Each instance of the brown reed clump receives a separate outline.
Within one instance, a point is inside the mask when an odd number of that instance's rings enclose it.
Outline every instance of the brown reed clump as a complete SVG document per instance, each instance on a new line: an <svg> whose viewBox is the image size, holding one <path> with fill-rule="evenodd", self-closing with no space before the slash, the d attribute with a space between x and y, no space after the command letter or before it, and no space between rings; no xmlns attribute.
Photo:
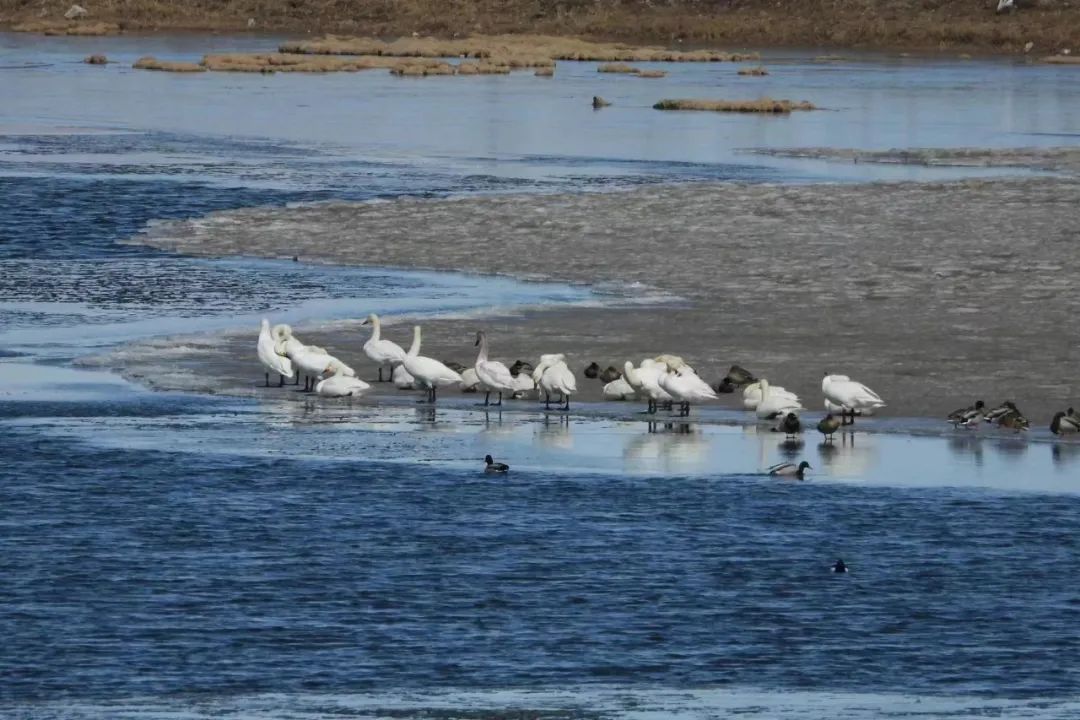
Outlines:
<svg viewBox="0 0 1080 720"><path fill-rule="evenodd" d="M805 111L818 109L813 104L807 101L796 102L788 100L778 100L765 97L755 100L731 101L719 100L669 99L658 101L653 107L660 110L676 110L778 114L787 114L793 111Z"/></svg>
<svg viewBox="0 0 1080 720"><path fill-rule="evenodd" d="M334 57L319 57L273 53L227 53L223 54L208 54L203 57L201 64L209 70L231 72L298 72L305 73L354 72L378 68L394 67L403 61L395 59L372 57L338 58Z"/></svg>
<svg viewBox="0 0 1080 720"><path fill-rule="evenodd" d="M102 54L95 54L88 56L84 59L84 63L94 65L105 65L109 62L106 56Z"/></svg>
<svg viewBox="0 0 1080 720"><path fill-rule="evenodd" d="M463 62L456 65L457 75L484 75L507 74L511 73L511 67L504 64L489 62Z"/></svg>
<svg viewBox="0 0 1080 720"><path fill-rule="evenodd" d="M145 56L140 58L133 64L133 68L137 69L173 72L204 72L206 68L196 63L177 61L166 61L160 60L152 56Z"/></svg>
<svg viewBox="0 0 1080 720"><path fill-rule="evenodd" d="M427 37L419 38L410 37L387 41L369 37L344 37L330 35L318 40L286 42L278 48L282 53L341 55L368 55L435 58L456 57L475 59L498 58L530 58L533 63L548 63L558 60L573 60L607 62L651 61L677 62L713 62L757 59L757 54L740 54L709 50L677 51L658 47L596 42L576 38L536 35L478 35L463 39L441 40Z"/></svg>
<svg viewBox="0 0 1080 720"><path fill-rule="evenodd" d="M445 75L454 75L456 71L454 66L448 63L439 63L434 65L423 63L404 63L390 68L390 73L397 76L406 77L423 77Z"/></svg>
<svg viewBox="0 0 1080 720"><path fill-rule="evenodd" d="M659 70L642 70L637 73L637 77L644 78L663 78L668 75L667 71Z"/></svg>
<svg viewBox="0 0 1080 720"><path fill-rule="evenodd" d="M1080 56L1064 55L1060 55L1060 54L1041 58L1040 62L1050 64L1073 65L1080 65Z"/></svg>
<svg viewBox="0 0 1080 720"><path fill-rule="evenodd" d="M100 22L86 22L62 20L32 20L14 25L10 28L17 32L37 33L49 36L103 36L120 34L121 30L120 26L114 23Z"/></svg>
<svg viewBox="0 0 1080 720"><path fill-rule="evenodd" d="M606 63L598 66L597 71L601 73L639 74L641 71L640 69L624 63Z"/></svg>
<svg viewBox="0 0 1080 720"><path fill-rule="evenodd" d="M768 70L763 66L758 66L754 67L745 67L738 70L738 75L743 76L751 76L756 77L769 75Z"/></svg>

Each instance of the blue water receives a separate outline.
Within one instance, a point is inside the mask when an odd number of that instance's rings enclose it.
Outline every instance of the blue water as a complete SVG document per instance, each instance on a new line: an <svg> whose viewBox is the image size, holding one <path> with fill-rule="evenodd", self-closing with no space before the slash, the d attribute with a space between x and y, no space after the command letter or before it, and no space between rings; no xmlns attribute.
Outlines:
<svg viewBox="0 0 1080 720"><path fill-rule="evenodd" d="M803 182L955 177L980 170L847 166L744 155L741 148L827 145L864 147L1059 144L1075 133L1076 74L1069 68L865 58L842 69L784 55L761 90L808 97L835 111L783 119L654 114L651 80L597 77L592 64L561 64L555 84L529 75L406 85L384 75L183 77L80 65L82 55L190 57L212 49L263 49L268 40L217 38L44 39L0 34L0 398L0 715L23 718L667 716L814 717L1077 717L1080 676L1077 446L1023 441L857 435L849 445L782 447L774 436L729 426L649 429L638 421L559 420L538 412L480 414L459 403L436 411L271 396L255 400L152 393L109 374L72 368L71 360L130 340L255 326L264 314L298 323L354 318L370 312L433 314L596 300L595 289L438 273L317 266L303 260L188 259L131 243L153 222L259 205L508 192L595 191L642 183L712 180ZM698 94L744 90L729 67L680 67L664 91ZM770 463L798 457L815 465L808 483L779 482L761 474ZM486 451L514 464L510 477L493 479L477 471ZM616 105L594 114L586 102L598 90ZM841 555L854 570L843 578L827 569Z"/></svg>

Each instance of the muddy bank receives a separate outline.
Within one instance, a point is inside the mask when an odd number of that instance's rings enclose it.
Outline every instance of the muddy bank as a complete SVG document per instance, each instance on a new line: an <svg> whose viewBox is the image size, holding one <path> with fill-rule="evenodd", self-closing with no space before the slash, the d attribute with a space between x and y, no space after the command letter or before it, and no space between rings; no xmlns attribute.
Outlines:
<svg viewBox="0 0 1080 720"><path fill-rule="evenodd" d="M1001 149L979 148L918 148L875 151L835 148L762 149L751 151L756 154L780 157L827 160L859 163L904 164L945 167L1029 168L1041 170L1073 174L1080 174L1080 147L1058 147L1054 148L1009 148Z"/></svg>
<svg viewBox="0 0 1080 720"><path fill-rule="evenodd" d="M540 33L626 39L670 43L719 43L736 47L809 46L928 49L969 49L1021 53L1029 41L1039 56L1076 46L1080 9L1066 0L1017 1L1018 12L995 14L996 2L889 0L873 3L857 0L708 0L704 2L677 0L667 3L569 3L552 0L511 0L494 4L476 1L444 3L427 0L402 0L392 3L356 3L346 0L312 3L267 0L223 3L135 0L101 0L87 5L88 15L75 22L64 18L71 0L48 0L30 5L24 0L0 0L0 25L22 25L34 32L78 33L77 24L112 23L121 32L173 30L283 32L300 34L331 32L353 35L410 36L413 32L448 37L478 33Z"/></svg>
<svg viewBox="0 0 1080 720"><path fill-rule="evenodd" d="M1073 209L1080 200L1080 182L1051 179L833 186L706 185L652 188L619 193L329 204L299 208L241 210L158 227L138 240L157 247L200 255L259 255L351 264L447 269L553 278L589 284L605 281L643 295L655 288L678 300L661 307L617 301L612 308L541 312L485 323L499 358L532 358L543 352L568 352L579 365L595 359L603 365L662 351L683 353L711 380L735 361L819 403L819 379L824 369L856 376L886 396L892 415L938 415L976 398L1016 400L1037 421L1066 405L1075 403L1080 303L1072 270L1080 259ZM426 323L425 352L462 361L470 359L476 322ZM309 340L357 358L362 337L346 333ZM234 350L245 365L233 374L251 379L250 336Z"/></svg>

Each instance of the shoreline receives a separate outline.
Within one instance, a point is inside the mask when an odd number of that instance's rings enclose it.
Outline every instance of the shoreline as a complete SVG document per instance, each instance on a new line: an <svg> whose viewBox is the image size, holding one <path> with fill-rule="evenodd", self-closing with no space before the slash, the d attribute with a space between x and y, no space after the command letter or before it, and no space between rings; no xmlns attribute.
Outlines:
<svg viewBox="0 0 1080 720"><path fill-rule="evenodd" d="M429 2L414 0L358 10L349 3L331 3L315 11L295 3L271 2L248 8L209 9L202 4L158 3L144 7L138 3L102 0L81 21L66 20L63 15L70 4L28 12L20 0L0 0L0 29L93 36L135 33L240 34L309 37L320 34L387 37L407 37L415 34L445 38L481 34L541 34L612 41L694 47L847 49L907 52L978 52L999 55L1024 54L1027 43L1035 43L1032 52L1039 56L1070 47L1080 12L1062 3L1024 8L1014 13L996 14L991 6L955 0L945 0L931 9L913 2L910 9L893 5L872 9L857 0L823 1L781 0L746 0L735 7L703 8L698 4L683 6L679 2L663 7L589 7L569 9L560 4L519 0L492 11L475 3L463 3L435 12Z"/></svg>
<svg viewBox="0 0 1080 720"><path fill-rule="evenodd" d="M927 183L801 186L722 183L641 188L606 194L526 195L249 209L165 225L130 241L165 250L208 257L251 255L348 265L431 269L605 286L672 300L662 305L613 301L601 307L543 310L484 320L495 357L512 361L562 351L578 371L593 360L603 367L668 352L684 356L708 382L716 382L736 363L799 394L816 408L822 371L845 373L875 389L897 416L938 417L982 399L992 406L1009 398L1036 424L1075 404L1070 339L1079 331L1080 301L1065 292L1071 281L1064 269L1079 250L1067 238L1068 211L1080 198L1080 183L1065 178ZM471 340L480 323L448 320L425 323L424 353L470 365L473 357ZM365 334L297 330L303 341L322 345L345 360L360 357ZM233 352L244 368L250 348L238 339ZM244 377L227 356L221 369L227 377ZM392 337L406 342L407 328L393 328ZM971 246L982 248L977 262L971 263Z"/></svg>

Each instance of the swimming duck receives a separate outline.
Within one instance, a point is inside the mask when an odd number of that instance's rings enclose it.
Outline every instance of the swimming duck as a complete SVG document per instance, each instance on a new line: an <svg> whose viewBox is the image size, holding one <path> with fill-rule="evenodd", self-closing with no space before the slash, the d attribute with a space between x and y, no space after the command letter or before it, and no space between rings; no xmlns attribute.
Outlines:
<svg viewBox="0 0 1080 720"><path fill-rule="evenodd" d="M824 436L827 442L832 442L834 435L841 426L841 421L831 414L827 414L817 425L817 430Z"/></svg>
<svg viewBox="0 0 1080 720"><path fill-rule="evenodd" d="M838 559L832 568L832 572L837 573L847 573L848 570L846 565L842 559Z"/></svg>
<svg viewBox="0 0 1080 720"><path fill-rule="evenodd" d="M1059 412L1055 414L1051 422L1050 427L1051 432L1057 435L1061 435L1072 434L1080 432L1080 418L1077 418L1072 408L1069 408L1068 412Z"/></svg>
<svg viewBox="0 0 1080 720"><path fill-rule="evenodd" d="M999 418L1011 412L1019 413L1019 410L1013 402L1007 400L997 407L987 411L984 414L985 421L992 423L997 422Z"/></svg>
<svg viewBox="0 0 1080 720"><path fill-rule="evenodd" d="M948 415L948 420L956 427L962 426L970 428L978 426L982 419L984 414L985 404L982 400L978 400L974 405L967 408L962 408L954 411Z"/></svg>
<svg viewBox="0 0 1080 720"><path fill-rule="evenodd" d="M507 473L509 469L509 465L502 463L496 463L490 454L485 456L485 473L494 473L503 474Z"/></svg>
<svg viewBox="0 0 1080 720"><path fill-rule="evenodd" d="M1018 411L1014 410L998 417L997 421L998 427L1011 429L1017 432L1029 430L1030 422Z"/></svg>
<svg viewBox="0 0 1080 720"><path fill-rule="evenodd" d="M802 461L797 466L792 463L781 463L768 468L767 473L771 476L794 477L800 480L805 479L805 470L812 468L807 461Z"/></svg>
<svg viewBox="0 0 1080 720"><path fill-rule="evenodd" d="M584 376L587 378L594 379L598 377L600 372L600 368L597 362L591 362L584 370Z"/></svg>
<svg viewBox="0 0 1080 720"><path fill-rule="evenodd" d="M864 384L851 380L848 376L832 374L825 372L822 382L822 391L826 400L840 407L842 425L854 425L856 414L861 411L873 411L886 405L880 396Z"/></svg>
<svg viewBox="0 0 1080 720"><path fill-rule="evenodd" d="M622 373L613 366L609 366L601 372L597 378L606 384L614 382L622 377Z"/></svg>

